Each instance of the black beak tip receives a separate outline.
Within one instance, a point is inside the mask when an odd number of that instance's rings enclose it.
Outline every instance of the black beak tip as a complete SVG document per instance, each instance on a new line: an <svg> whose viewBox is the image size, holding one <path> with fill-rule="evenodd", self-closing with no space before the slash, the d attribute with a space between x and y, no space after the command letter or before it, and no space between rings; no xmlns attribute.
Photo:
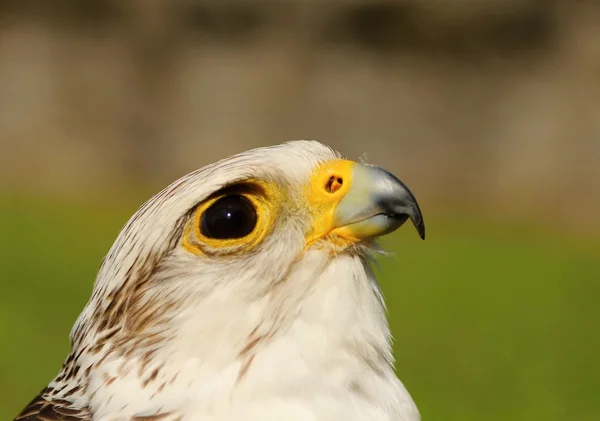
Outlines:
<svg viewBox="0 0 600 421"><path fill-rule="evenodd" d="M423 217L417 201L415 197L409 188L393 174L379 167L371 167L383 173L382 179L384 181L380 188L383 192L383 199L379 204L380 208L384 210L389 215L393 215L399 221L401 226L409 217L415 227L421 239L425 241L425 226Z"/></svg>
<svg viewBox="0 0 600 421"><path fill-rule="evenodd" d="M409 214L411 220L421 239L425 241L425 228L424 219L420 209L416 200L411 194L413 202L412 208Z"/></svg>
<svg viewBox="0 0 600 421"><path fill-rule="evenodd" d="M409 209L408 215L410 218L421 239L425 241L425 227L424 220L423 216L414 196L413 197L411 193L412 199L412 203Z"/></svg>
<svg viewBox="0 0 600 421"><path fill-rule="evenodd" d="M415 227L419 235L422 240L425 240L425 227L423 219L422 219L417 223L415 223Z"/></svg>

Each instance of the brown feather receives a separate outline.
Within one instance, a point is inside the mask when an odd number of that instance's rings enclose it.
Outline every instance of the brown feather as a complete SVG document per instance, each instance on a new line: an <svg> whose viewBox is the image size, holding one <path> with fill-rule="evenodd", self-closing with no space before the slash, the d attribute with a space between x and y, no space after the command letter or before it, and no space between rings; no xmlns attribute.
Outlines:
<svg viewBox="0 0 600 421"><path fill-rule="evenodd" d="M69 402L64 400L52 400L46 396L50 389L44 389L39 395L34 398L20 414L16 417L14 421L91 421L91 416L88 410L85 408L80 409L71 407Z"/></svg>

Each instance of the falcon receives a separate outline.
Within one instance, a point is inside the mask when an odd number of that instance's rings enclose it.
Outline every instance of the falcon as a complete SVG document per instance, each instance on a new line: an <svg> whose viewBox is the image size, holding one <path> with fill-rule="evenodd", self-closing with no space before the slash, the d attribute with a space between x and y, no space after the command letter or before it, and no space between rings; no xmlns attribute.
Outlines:
<svg viewBox="0 0 600 421"><path fill-rule="evenodd" d="M422 239L425 235L423 218L415 197L399 179L382 168L343 159L336 151L316 141L297 141L251 150L217 162L180 178L144 204L125 225L100 267L90 299L70 331L71 351L55 379L15 418L21 421L282 421L415 421L421 419L413 400L396 375L384 302L370 264L379 250L375 238L394 231L410 218Z"/></svg>

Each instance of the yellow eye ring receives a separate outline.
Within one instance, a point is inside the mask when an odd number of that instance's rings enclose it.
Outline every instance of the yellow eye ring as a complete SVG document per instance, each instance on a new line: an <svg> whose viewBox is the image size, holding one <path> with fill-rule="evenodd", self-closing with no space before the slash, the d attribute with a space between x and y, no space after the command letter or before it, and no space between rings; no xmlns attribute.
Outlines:
<svg viewBox="0 0 600 421"><path fill-rule="evenodd" d="M229 254L242 251L249 251L258 245L270 231L274 221L276 212L277 195L272 188L265 183L259 182L246 182L241 185L231 186L221 190L197 206L184 231L182 245L186 250L196 255L209 254ZM216 224L233 223L244 224L243 218L249 218L253 226L249 229L246 227L235 234L227 235L227 227L213 228L212 233L206 226L206 218L220 219ZM250 209L254 210L254 216L240 214Z"/></svg>

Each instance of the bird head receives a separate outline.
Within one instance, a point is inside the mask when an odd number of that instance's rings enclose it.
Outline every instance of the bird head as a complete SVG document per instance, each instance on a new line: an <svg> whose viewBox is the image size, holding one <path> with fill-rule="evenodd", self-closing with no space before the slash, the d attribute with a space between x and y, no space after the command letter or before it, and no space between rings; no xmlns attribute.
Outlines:
<svg viewBox="0 0 600 421"><path fill-rule="evenodd" d="M69 376L69 370L86 372L110 361L133 360L137 366L151 366L151 361L184 360L190 356L212 361L214 370L240 359L237 376L243 371L244 363L259 347L286 331L301 314L308 318L352 321L362 311L373 315L382 326L381 343L388 343L387 326L374 279L369 273L366 259L377 237L392 232L410 219L423 239L425 234L422 216L415 197L399 179L381 168L343 159L335 151L315 141L295 141L245 152L204 167L179 179L144 204L125 225L101 266L91 298L71 332L73 358L67 362L62 381ZM121 374L129 369L120 366Z"/></svg>

